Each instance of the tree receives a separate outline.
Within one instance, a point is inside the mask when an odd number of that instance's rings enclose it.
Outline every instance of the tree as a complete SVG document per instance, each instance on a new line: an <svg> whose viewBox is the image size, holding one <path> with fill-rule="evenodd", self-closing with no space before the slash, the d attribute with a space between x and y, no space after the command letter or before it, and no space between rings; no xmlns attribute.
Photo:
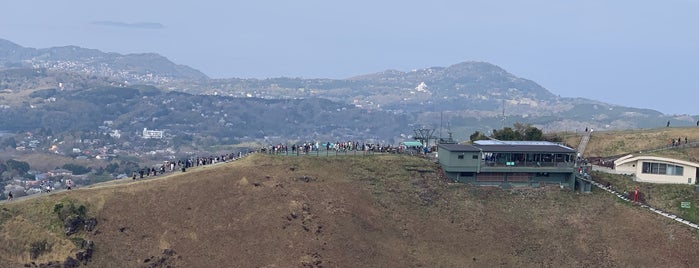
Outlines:
<svg viewBox="0 0 699 268"><path fill-rule="evenodd" d="M117 163L110 163L105 167L105 171L110 173L114 173L118 170L119 166L119 164Z"/></svg>
<svg viewBox="0 0 699 268"><path fill-rule="evenodd" d="M470 135L470 141L473 142L478 140L482 140L489 139L484 134L479 132L480 131L475 131L474 133Z"/></svg>
<svg viewBox="0 0 699 268"><path fill-rule="evenodd" d="M519 133L515 131L510 127L506 127L501 130L493 130L493 135L492 135L495 139L502 140L511 141L522 140L522 135Z"/></svg>
<svg viewBox="0 0 699 268"><path fill-rule="evenodd" d="M79 175L85 174L91 171L91 168L80 165L74 164L65 164L61 167L64 169L69 170L74 173L72 174Z"/></svg>
<svg viewBox="0 0 699 268"><path fill-rule="evenodd" d="M543 133L541 130L535 127L528 126L524 134L524 140L531 141L539 141L544 140Z"/></svg>
<svg viewBox="0 0 699 268"><path fill-rule="evenodd" d="M10 137L2 140L2 142L0 142L0 149L9 147L13 149L16 148L17 144L15 139L14 137Z"/></svg>
<svg viewBox="0 0 699 268"><path fill-rule="evenodd" d="M27 173L30 169L30 165L26 162L13 160L14 159L11 159L6 161L6 165L8 170L13 170L17 171L18 175L22 176Z"/></svg>
<svg viewBox="0 0 699 268"><path fill-rule="evenodd" d="M539 141L544 140L544 136L542 130L532 126L530 124L514 123L513 128L509 127L506 127L501 130L493 130L493 137L498 140L515 141Z"/></svg>

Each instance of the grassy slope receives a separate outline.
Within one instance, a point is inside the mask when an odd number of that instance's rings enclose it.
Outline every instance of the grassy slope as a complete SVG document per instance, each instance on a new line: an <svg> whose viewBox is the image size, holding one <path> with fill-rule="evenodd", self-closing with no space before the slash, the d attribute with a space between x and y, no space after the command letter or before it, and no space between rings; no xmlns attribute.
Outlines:
<svg viewBox="0 0 699 268"><path fill-rule="evenodd" d="M699 141L699 127L684 127L682 128L664 128L635 130L613 131L595 131L591 137L584 154L585 157L606 157L637 152L669 145L671 139L681 138L684 143L685 136L691 141ZM691 161L699 161L699 150L695 149L679 149L655 153L661 155L665 155L675 157ZM581 139L581 135L567 135L564 142L572 146L577 147Z"/></svg>
<svg viewBox="0 0 699 268"><path fill-rule="evenodd" d="M52 252L41 256L39 261L63 260L72 249L52 218L51 207L64 198L88 205L88 214L96 216L99 222L96 233L78 234L96 242L93 267L139 267L145 258L160 255L165 248L175 249L176 255L168 261L174 267L306 267L403 267L564 266L620 266L699 267L699 232L648 212L616 201L615 197L599 191L584 195L554 188L509 191L445 183L437 178L434 164L421 159L399 156L345 157L277 157L254 155L243 160L213 167L195 168L184 173L151 180L83 189L0 205L0 267L11 267L28 262L28 244L39 239L46 239L53 245Z"/></svg>
<svg viewBox="0 0 699 268"><path fill-rule="evenodd" d="M663 128L639 130L633 130L602 132L595 131L592 136L585 152L585 157L607 157L642 151L669 145L671 139L681 138L683 143L686 136L690 142L699 140L699 127L684 127L682 128ZM699 203L699 199L692 185L666 185L647 183L633 182L631 177L618 175L599 173L594 173L593 177L598 180L611 183L617 190L632 192L637 185L646 196L647 203L653 206L680 216L693 222L699 222L699 213L696 207ZM689 161L699 162L699 148L676 148L644 154L667 157ZM568 135L564 142L577 147L581 139L581 135ZM680 201L692 202L692 209L687 209L680 208Z"/></svg>

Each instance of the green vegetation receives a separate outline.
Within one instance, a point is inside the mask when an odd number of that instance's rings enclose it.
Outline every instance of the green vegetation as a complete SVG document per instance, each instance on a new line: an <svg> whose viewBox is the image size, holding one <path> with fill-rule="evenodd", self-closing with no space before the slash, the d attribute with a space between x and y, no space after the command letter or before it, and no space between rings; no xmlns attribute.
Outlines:
<svg viewBox="0 0 699 268"><path fill-rule="evenodd" d="M87 210L85 206L80 204L76 204L76 202L72 200L65 199L60 202L55 204L53 210L54 214L56 214L61 221L64 221L70 217L85 217Z"/></svg>
<svg viewBox="0 0 699 268"><path fill-rule="evenodd" d="M65 164L61 167L64 169L69 170L75 175L81 175L89 173L91 170L91 168L76 164L72 164L68 163L70 164Z"/></svg>
<svg viewBox="0 0 699 268"><path fill-rule="evenodd" d="M601 172L593 172L592 175L594 179L603 183L609 182L614 189L619 192L625 192L632 193L636 187L638 187L648 205L672 213L692 222L699 223L699 215L697 212L697 206L699 203L699 199L695 191L695 185L673 184L658 184L638 182L633 181L631 176L605 173ZM680 208L681 202L690 202L692 208L688 209Z"/></svg>
<svg viewBox="0 0 699 268"><path fill-rule="evenodd" d="M539 141L546 140L546 141L559 142L563 140L557 135L544 135L542 130L532 126L531 124L514 123L513 127L505 127L500 130L495 129L490 137L498 140L513 141ZM479 140L489 139L485 134L478 131L476 131L469 137L471 142Z"/></svg>

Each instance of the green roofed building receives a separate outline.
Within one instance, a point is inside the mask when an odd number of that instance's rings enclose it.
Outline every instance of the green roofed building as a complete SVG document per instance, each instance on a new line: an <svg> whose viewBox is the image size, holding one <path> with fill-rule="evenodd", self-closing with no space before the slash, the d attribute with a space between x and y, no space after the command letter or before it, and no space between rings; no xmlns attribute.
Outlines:
<svg viewBox="0 0 699 268"><path fill-rule="evenodd" d="M408 147L423 147L423 144L421 142L415 141L403 141L405 142L401 142L400 144L405 146Z"/></svg>
<svg viewBox="0 0 699 268"><path fill-rule="evenodd" d="M577 152L569 147L554 143L542 141L504 141L484 140L469 145L461 144L440 144L438 148L438 160L445 174L452 180L479 185L514 186L539 186L543 184L554 184L574 188L576 183L575 174L580 171L576 168L576 160Z"/></svg>

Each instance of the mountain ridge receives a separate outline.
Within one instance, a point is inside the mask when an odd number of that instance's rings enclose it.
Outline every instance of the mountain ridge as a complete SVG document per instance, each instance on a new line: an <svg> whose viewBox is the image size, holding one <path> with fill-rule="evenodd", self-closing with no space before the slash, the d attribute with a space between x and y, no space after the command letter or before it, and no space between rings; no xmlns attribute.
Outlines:
<svg viewBox="0 0 699 268"><path fill-rule="evenodd" d="M85 73L86 65L91 83L85 83L76 75L68 85L76 89L86 89L95 83L94 77L104 77L102 84L109 86L126 87L137 84L153 85L168 91L179 91L195 95L209 95L241 98L288 99L322 98L370 111L384 111L389 113L406 115L412 123L410 127L424 126L433 128L442 127L445 121L463 139L474 131L486 132L519 122L536 126L549 131L581 131L586 128L605 129L652 128L665 125L667 121L672 121L672 126L692 126L697 119L686 115L666 115L651 109L626 107L589 99L560 97L533 81L519 77L494 64L480 61L465 61L445 67L432 67L403 71L390 69L343 79L277 77L261 79L251 78L236 78L212 79L191 68L173 63L163 56L153 53L127 54L105 53L98 50L69 46L44 49L26 48L3 39L0 43L0 65L12 68L43 69L65 72ZM38 84L45 88L66 88L66 82L61 79L52 79L55 85L48 85L45 79L30 73L29 77L3 75L8 82L0 83L0 90L39 89ZM31 65L16 59L29 57ZM116 69L100 67L104 61L107 66L120 66ZM195 75L176 75L193 70ZM71 62L65 59L79 59ZM148 66L161 66L154 69Z"/></svg>
<svg viewBox="0 0 699 268"><path fill-rule="evenodd" d="M0 39L0 66L14 67L23 66L41 67L51 69L82 71L108 76L118 74L135 82L159 81L152 76L167 80L172 79L191 79L196 80L209 78L204 73L185 65L176 64L165 57L156 53L137 53L123 54L112 52L103 52L99 50L81 47L72 45L38 49L25 47L4 39Z"/></svg>

